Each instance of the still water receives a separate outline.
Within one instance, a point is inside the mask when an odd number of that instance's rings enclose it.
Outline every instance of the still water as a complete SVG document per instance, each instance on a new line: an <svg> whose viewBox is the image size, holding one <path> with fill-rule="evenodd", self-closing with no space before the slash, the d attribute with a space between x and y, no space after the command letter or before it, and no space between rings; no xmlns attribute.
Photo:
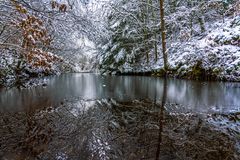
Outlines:
<svg viewBox="0 0 240 160"><path fill-rule="evenodd" d="M154 77L132 76L105 76L94 74L63 74L42 79L46 85L23 89L1 89L0 94L0 159L7 160L127 160L138 160L142 159L149 160L216 160L225 159L240 160L240 111L240 83L203 82L173 79L165 79Z"/></svg>
<svg viewBox="0 0 240 160"><path fill-rule="evenodd" d="M180 104L193 111L207 112L212 111L224 112L239 111L240 109L240 83L207 82L203 82L187 80L171 79L164 80L164 79L156 77L132 76L104 76L96 74L65 74L58 76L47 77L43 79L47 85L45 86L39 86L28 89L21 89L13 88L8 90L4 89L0 90L0 111L8 111L15 112L28 109L29 108L38 108L52 106L56 105L64 101L76 98L86 100L92 100L107 99L111 98L121 102L134 100L137 99L141 100L145 99L161 101L164 92L166 92L166 102Z"/></svg>

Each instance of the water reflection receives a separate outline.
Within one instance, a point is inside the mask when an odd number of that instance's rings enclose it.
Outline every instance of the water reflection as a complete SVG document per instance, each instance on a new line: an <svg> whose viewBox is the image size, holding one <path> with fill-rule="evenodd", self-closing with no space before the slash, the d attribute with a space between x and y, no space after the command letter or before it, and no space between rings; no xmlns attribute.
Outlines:
<svg viewBox="0 0 240 160"><path fill-rule="evenodd" d="M198 160L204 159L208 160L231 159L236 160L240 158L235 144L240 140L238 136L240 124L229 119L226 124L222 123L220 127L227 126L226 130L215 128L204 118L200 121L198 115L173 115L168 110L169 104L159 101L142 101L120 102L113 99L103 99L101 100L91 101L77 100L74 102L68 102L63 104L57 108L48 109L37 112L29 111L14 113L0 113L0 158L8 160L13 159L17 159L65 160L69 159L74 160L108 160L112 159L121 160L136 160L141 159L152 160L156 159L167 160L193 159ZM234 131L229 132L232 126L236 126ZM163 96L168 94L165 89Z"/></svg>
<svg viewBox="0 0 240 160"><path fill-rule="evenodd" d="M155 160L159 160L160 156L161 147L162 143L163 125L164 117L164 109L166 101L167 95L167 81L166 77L164 77L163 88L163 95L161 101L162 101L161 104L159 114L159 124L158 143L157 147L156 156ZM155 103L153 104L156 104L156 100Z"/></svg>
<svg viewBox="0 0 240 160"><path fill-rule="evenodd" d="M19 90L15 88L8 90L2 89L0 92L0 111L18 111L29 108L40 108L44 106L50 106L61 102L65 99L77 98L84 99L92 99L113 98L123 102L138 99L149 99L153 100L156 99L160 100L163 95L163 86L164 80L160 78L154 77L128 76L104 76L93 74L62 74L64 75L50 77L46 79L47 83L47 87L40 86L29 89L25 89ZM182 104L191 110L208 112L210 110L224 111L239 110L240 104L240 84L238 83L203 82L191 81L187 80L167 79L167 91L166 102Z"/></svg>

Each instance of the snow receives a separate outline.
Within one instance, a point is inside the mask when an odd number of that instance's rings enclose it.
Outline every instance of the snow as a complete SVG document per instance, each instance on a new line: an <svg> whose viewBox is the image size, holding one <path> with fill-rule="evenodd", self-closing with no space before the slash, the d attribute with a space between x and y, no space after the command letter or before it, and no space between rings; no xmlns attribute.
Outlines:
<svg viewBox="0 0 240 160"><path fill-rule="evenodd" d="M120 21L116 21L116 22L112 24L110 28L114 29L115 28L120 25Z"/></svg>
<svg viewBox="0 0 240 160"><path fill-rule="evenodd" d="M225 44L224 43L228 42L232 43L233 37L239 37L240 33L240 29L235 29L240 27L239 26L233 29L235 32L228 33L232 28L225 29L223 32L222 28L218 28L202 39L195 41L194 40L185 43L181 43L181 47L178 51L171 54L169 58L169 63L172 68L176 68L180 63L185 64L179 70L188 70L199 60L203 63L202 67L206 69L211 69L215 70L218 68L222 70L219 76L223 78L225 77L230 80L234 80L238 81L239 79L238 74L239 76L240 54L240 49L239 45ZM175 46L179 46L179 42L176 42ZM230 27L228 24L225 28ZM175 47L173 43L172 46ZM229 73L226 71L230 71Z"/></svg>
<svg viewBox="0 0 240 160"><path fill-rule="evenodd" d="M31 61L26 61L28 60L24 58L20 58L20 54L16 52L13 51L15 50L5 50L3 49L1 54L0 55L0 85L9 86L14 85L15 82L20 79L20 80L24 82L30 78L37 76L41 77L41 76L53 74L59 74L64 70L63 67L64 65L68 65L67 61L60 62L59 60L62 60L62 58L53 54L50 52L44 52L41 50L36 49L32 51L37 53L32 54L32 58ZM21 64L18 68L18 64L21 60ZM40 64L41 65L36 65L36 64Z"/></svg>
<svg viewBox="0 0 240 160"><path fill-rule="evenodd" d="M240 81L240 20L240 16L236 16L235 18L231 18L225 19L224 24L222 21L218 21L212 24L207 24L208 28L205 35L200 37L199 36L193 37L186 41L174 41L169 45L168 54L168 61L170 68L177 68L178 77L192 70L192 68L197 62L202 61L202 67L207 70L211 70L217 73L219 80ZM119 66L118 69L121 72L145 72L157 70L163 68L163 61L160 52L160 56L157 62L154 61L154 53L153 49L150 54L150 61L147 65L145 56L142 57L140 62L134 65L128 62L134 58L134 53L127 54L125 62L123 65ZM124 56L122 49L114 58L117 64ZM119 46L116 45L112 46L112 50L114 50ZM112 64L110 68L116 67ZM161 45L157 47L161 50ZM112 52L108 52L109 56Z"/></svg>
<svg viewBox="0 0 240 160"><path fill-rule="evenodd" d="M115 57L116 62L118 63L122 60L124 59L125 55L125 49L121 49L117 55Z"/></svg>

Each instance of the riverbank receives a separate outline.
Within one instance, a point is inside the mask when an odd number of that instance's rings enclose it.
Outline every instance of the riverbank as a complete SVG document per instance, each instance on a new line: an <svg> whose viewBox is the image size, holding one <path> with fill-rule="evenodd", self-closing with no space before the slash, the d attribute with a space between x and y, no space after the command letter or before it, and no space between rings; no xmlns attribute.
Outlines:
<svg viewBox="0 0 240 160"><path fill-rule="evenodd" d="M169 40L168 61L168 75L172 77L184 78L185 79L208 80L231 81L236 82L240 82L240 16L226 18L224 22L220 21L212 23L207 23L207 30L201 35L196 36L192 37L187 37L178 41L173 41ZM118 57L114 60L112 60L112 65L105 65L100 63L100 72L107 74L143 74L159 76L163 75L163 65L162 56L159 57L158 61L155 61L154 55L152 50L150 54L150 60L147 64L145 56L142 56L138 63L133 64L125 60ZM158 51L160 55L161 51Z"/></svg>
<svg viewBox="0 0 240 160"><path fill-rule="evenodd" d="M39 65L39 66L27 61L20 55L16 53L11 52L11 51L2 49L4 50L1 50L0 59L0 87L11 87L15 86L20 87L27 87L39 85L44 85L44 83L41 79L44 77L52 75L58 75L62 73L66 73L74 71L73 70L73 65L67 61L63 60L63 58L49 53L46 56L44 60L47 61L45 65L44 61L43 64ZM48 62L48 57L52 58L53 60L54 61Z"/></svg>

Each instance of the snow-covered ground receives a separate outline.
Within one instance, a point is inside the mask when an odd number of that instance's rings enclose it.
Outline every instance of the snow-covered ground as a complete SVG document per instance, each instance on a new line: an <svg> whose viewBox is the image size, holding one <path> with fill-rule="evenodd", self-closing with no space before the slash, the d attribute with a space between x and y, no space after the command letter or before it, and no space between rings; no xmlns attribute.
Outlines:
<svg viewBox="0 0 240 160"><path fill-rule="evenodd" d="M223 22L217 22L210 24L209 22L207 31L202 35L197 37L193 37L186 41L176 41L169 44L168 54L168 58L169 68L175 72L171 73L175 76L187 78L196 78L189 76L189 73L192 73L196 67L201 68L203 71L219 80L236 81L240 81L240 16L235 16L237 17L227 19ZM161 55L156 63L152 52L151 56L150 61L147 65L145 58L143 56L142 62L136 65L132 65L126 62L123 65L113 69L116 71L112 73L121 72L121 73L132 72L147 72L158 71L163 68L163 61ZM162 49L160 46L158 48Z"/></svg>
<svg viewBox="0 0 240 160"><path fill-rule="evenodd" d="M70 63L58 56L48 53L47 56L51 58L51 57L55 57L58 59L49 63L49 67L41 66L36 66L33 64L20 57L20 55L10 50L1 50L0 55L0 86L6 86L21 85L28 81L32 78L36 77L40 77L44 76L49 75L59 74L63 72L68 72L73 70L73 65L72 67ZM39 57L42 58L46 58L44 57ZM35 55L38 56L40 55Z"/></svg>
<svg viewBox="0 0 240 160"><path fill-rule="evenodd" d="M177 68L177 74L182 75L186 72L188 72L192 70L194 66L197 62L201 62L201 67L207 71L211 70L212 74L216 74L218 79L223 80L240 81L240 16L233 19L229 19L224 22L226 23L222 23L216 22L218 23L213 24L211 29L209 29L208 34L200 39L193 38L191 41L180 44L181 42L174 43L171 47L175 50L170 54L169 61L170 68Z"/></svg>

